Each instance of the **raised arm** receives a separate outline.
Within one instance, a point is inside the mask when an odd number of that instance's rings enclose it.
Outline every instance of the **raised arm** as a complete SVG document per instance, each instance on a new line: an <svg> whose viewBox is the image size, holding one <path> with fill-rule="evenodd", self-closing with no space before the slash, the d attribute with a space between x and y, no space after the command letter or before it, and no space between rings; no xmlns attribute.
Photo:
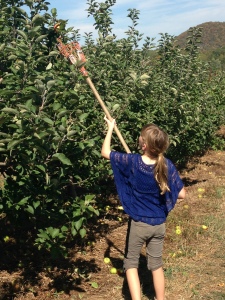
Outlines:
<svg viewBox="0 0 225 300"><path fill-rule="evenodd" d="M106 118L106 116L105 115L104 119L106 122L108 126L107 134L106 135L102 146L101 153L102 156L107 159L110 159L111 145L111 140L114 127L115 123L115 119L114 119L111 121Z"/></svg>

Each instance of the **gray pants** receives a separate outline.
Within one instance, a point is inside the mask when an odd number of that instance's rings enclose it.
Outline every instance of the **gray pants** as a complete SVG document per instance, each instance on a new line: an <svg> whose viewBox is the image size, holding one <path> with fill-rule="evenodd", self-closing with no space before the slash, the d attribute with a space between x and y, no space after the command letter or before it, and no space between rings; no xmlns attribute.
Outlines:
<svg viewBox="0 0 225 300"><path fill-rule="evenodd" d="M163 265L162 258L163 245L165 233L165 223L158 225L153 226L145 223L140 222L136 222L130 219L130 223L128 227L126 246L124 262L124 272L131 268L138 268L140 255L143 244L146 243L146 249L147 265L148 269L153 271L159 269Z"/></svg>

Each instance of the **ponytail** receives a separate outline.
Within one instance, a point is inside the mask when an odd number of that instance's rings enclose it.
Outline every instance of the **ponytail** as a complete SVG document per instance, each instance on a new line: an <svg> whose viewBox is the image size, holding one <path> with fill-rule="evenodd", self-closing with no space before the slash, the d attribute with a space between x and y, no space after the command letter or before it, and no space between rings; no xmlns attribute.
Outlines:
<svg viewBox="0 0 225 300"><path fill-rule="evenodd" d="M168 149L169 145L169 138L167 134L156 125L154 124L149 124L145 126L144 126L141 131L141 136L143 140L147 147L146 154L156 159L156 161L154 169L154 176L159 185L160 191L161 189L161 194L165 194L168 191L170 191L168 184L168 170L166 160L163 154Z"/></svg>
<svg viewBox="0 0 225 300"><path fill-rule="evenodd" d="M159 185L161 191L161 195L165 194L168 191L170 191L168 184L168 170L165 158L161 152L158 156L154 169L154 176Z"/></svg>

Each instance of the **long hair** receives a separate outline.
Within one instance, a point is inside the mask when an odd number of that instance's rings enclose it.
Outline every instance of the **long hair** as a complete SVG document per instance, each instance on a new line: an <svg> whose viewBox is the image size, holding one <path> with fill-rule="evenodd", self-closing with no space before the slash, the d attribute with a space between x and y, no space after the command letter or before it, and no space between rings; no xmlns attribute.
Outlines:
<svg viewBox="0 0 225 300"><path fill-rule="evenodd" d="M143 141L146 145L146 147L145 154L150 156L151 158L156 159L156 161L154 169L154 176L159 185L161 192L163 195L166 191L170 191L168 184L168 170L166 162L164 155L165 151L168 149L169 145L169 139L168 134L158 127L157 125L153 124L148 124L143 127L141 131L141 136Z"/></svg>

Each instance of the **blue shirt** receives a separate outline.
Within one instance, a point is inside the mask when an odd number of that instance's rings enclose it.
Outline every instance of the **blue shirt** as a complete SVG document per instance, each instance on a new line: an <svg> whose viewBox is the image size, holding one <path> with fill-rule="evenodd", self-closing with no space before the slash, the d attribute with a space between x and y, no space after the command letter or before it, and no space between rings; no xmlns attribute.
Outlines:
<svg viewBox="0 0 225 300"><path fill-rule="evenodd" d="M114 179L119 197L124 210L133 220L143 222L152 225L156 225L161 224L165 221L168 214L173 208L175 206L177 199L179 193L183 187L183 183L176 168L170 160L166 158L166 162L168 167L168 184L170 191L162 195L158 184L154 177L154 165L148 165L144 163L140 154L129 154L112 151L110 154L110 160L114 175Z"/></svg>

